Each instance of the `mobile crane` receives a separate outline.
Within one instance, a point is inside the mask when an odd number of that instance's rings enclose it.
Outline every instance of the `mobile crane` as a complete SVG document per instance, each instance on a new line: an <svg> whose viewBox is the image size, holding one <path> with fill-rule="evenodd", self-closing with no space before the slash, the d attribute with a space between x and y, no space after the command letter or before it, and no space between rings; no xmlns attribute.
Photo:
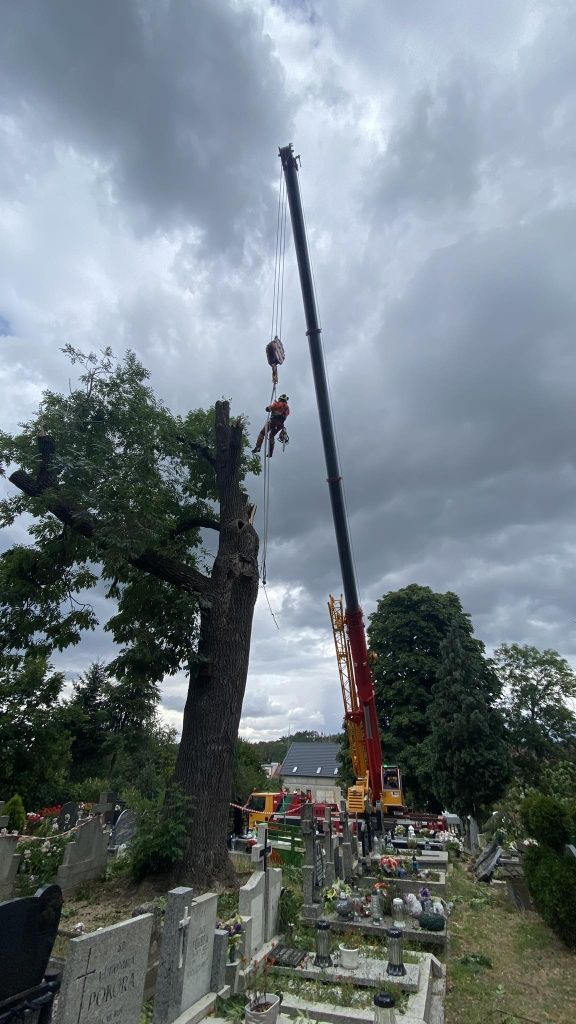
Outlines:
<svg viewBox="0 0 576 1024"><path fill-rule="evenodd" d="M298 158L294 154L292 144L279 149L285 180L304 308L308 340L327 472L327 477L343 584L346 607L330 598L330 609L344 701L346 723L353 764L357 779L356 785L350 788L347 800L349 812L368 813L378 804L385 813L405 810L400 772L397 766L384 767L375 702L374 690L362 610L359 600L327 382L321 339L298 177Z"/></svg>

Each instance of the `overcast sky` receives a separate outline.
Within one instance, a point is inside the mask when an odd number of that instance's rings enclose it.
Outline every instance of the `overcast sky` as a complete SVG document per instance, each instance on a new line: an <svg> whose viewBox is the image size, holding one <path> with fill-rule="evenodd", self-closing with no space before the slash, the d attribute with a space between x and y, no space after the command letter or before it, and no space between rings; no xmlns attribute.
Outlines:
<svg viewBox="0 0 576 1024"><path fill-rule="evenodd" d="M576 7L572 0L435 0L100 0L88 4L72 0L2 0L0 44L0 316L1 428L11 429L35 410L44 388L66 389L71 370L59 350L66 341L87 349L110 344L119 355L131 346L151 372L153 386L176 413L231 397L234 410L248 414L255 437L271 390L264 348L270 338L280 146L292 141L302 160L301 178L361 596L367 614L385 592L414 582L457 593L489 649L504 641L551 647L576 660L575 288L576 210ZM341 586L292 240L286 258L281 386L291 397L290 446L272 459L268 591L278 630L261 591L257 605L242 734L260 739L300 728L338 729L343 713L326 602ZM109 635L96 633L56 661L72 676L97 656L112 657ZM178 727L186 694L183 677L163 686L165 716ZM250 479L250 492L262 511L262 479Z"/></svg>

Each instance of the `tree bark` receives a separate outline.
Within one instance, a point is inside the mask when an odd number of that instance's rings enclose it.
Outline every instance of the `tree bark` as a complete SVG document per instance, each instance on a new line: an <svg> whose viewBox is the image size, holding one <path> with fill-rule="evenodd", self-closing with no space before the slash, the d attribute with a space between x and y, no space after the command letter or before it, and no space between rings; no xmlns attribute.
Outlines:
<svg viewBox="0 0 576 1024"><path fill-rule="evenodd" d="M218 403L216 407L216 468L220 505L220 528L218 552L211 573L213 594L210 606L202 610L197 664L191 674L174 780L191 802L190 821L186 850L178 876L182 880L208 883L215 880L230 882L232 875L226 844L235 750L248 670L253 613L258 591L258 537L250 522L251 505L240 487L239 465L242 448L242 429L240 423L230 428L227 403Z"/></svg>

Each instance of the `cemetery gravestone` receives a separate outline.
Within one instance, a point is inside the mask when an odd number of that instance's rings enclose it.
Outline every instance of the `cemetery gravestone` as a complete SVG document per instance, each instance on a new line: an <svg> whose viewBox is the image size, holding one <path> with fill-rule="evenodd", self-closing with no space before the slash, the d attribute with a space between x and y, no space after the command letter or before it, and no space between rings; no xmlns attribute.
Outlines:
<svg viewBox="0 0 576 1024"><path fill-rule="evenodd" d="M57 1024L139 1024L152 924L152 915L145 915L100 930L94 933L71 940L69 947L58 1004Z"/></svg>
<svg viewBox="0 0 576 1024"><path fill-rule="evenodd" d="M74 828L78 820L78 804L74 801L69 801L63 804L57 818L57 823L59 833L68 831Z"/></svg>
<svg viewBox="0 0 576 1024"><path fill-rule="evenodd" d="M490 844L477 859L474 866L474 872L478 881L489 881L498 863L503 852L496 838Z"/></svg>
<svg viewBox="0 0 576 1024"><path fill-rule="evenodd" d="M92 806L92 814L102 816L104 824L111 825L115 823L123 808L123 803L119 801L118 794L113 791L105 791L100 794L99 801Z"/></svg>
<svg viewBox="0 0 576 1024"><path fill-rule="evenodd" d="M162 933L163 913L160 907L155 902L143 903L132 911L132 918L147 914L152 914L153 919L144 992L144 1001L153 998L156 986L158 970L158 965Z"/></svg>
<svg viewBox="0 0 576 1024"><path fill-rule="evenodd" d="M212 963L212 967L209 990L218 993L224 986L226 982L225 974L228 957L228 951L229 939L227 930L223 929L217 929L214 933Z"/></svg>
<svg viewBox="0 0 576 1024"><path fill-rule="evenodd" d="M58 886L50 885L42 888L33 896L6 901L0 904L0 1000L5 1000L38 986L42 982L57 934L62 904L62 893Z"/></svg>
<svg viewBox="0 0 576 1024"><path fill-rule="evenodd" d="M321 842L317 838L314 848L314 886L321 890L325 883L325 866L324 851Z"/></svg>
<svg viewBox="0 0 576 1024"><path fill-rule="evenodd" d="M466 834L466 844L468 848L473 854L478 852L480 846L478 836L479 838L479 830L477 821L474 817L470 816L467 821Z"/></svg>
<svg viewBox="0 0 576 1024"><path fill-rule="evenodd" d="M282 886L282 870L278 868L272 868L267 871L266 878L266 926L265 939L268 943L277 935L278 927L278 916L279 904Z"/></svg>
<svg viewBox="0 0 576 1024"><path fill-rule="evenodd" d="M190 908L193 896L193 889L186 887L178 887L168 892L158 969L154 1008L153 1024L168 1024L179 1017L182 997L184 960L190 920Z"/></svg>
<svg viewBox="0 0 576 1024"><path fill-rule="evenodd" d="M352 832L350 826L346 803L343 799L340 803L340 819L342 831L342 839L340 845L341 866L342 876L346 882L351 882L353 877L354 863L354 846Z"/></svg>
<svg viewBox="0 0 576 1024"><path fill-rule="evenodd" d="M324 849L325 857L325 885L330 886L334 883L335 877L334 850L334 846L332 830L332 813L330 808L326 808L325 813L324 841L325 843Z"/></svg>
<svg viewBox="0 0 576 1024"><path fill-rule="evenodd" d="M254 873L249 880L239 891L239 912L241 916L251 918L252 923L250 944L246 955L251 956L261 948L265 941L265 912L266 878L265 873ZM272 869L276 872L280 869Z"/></svg>
<svg viewBox="0 0 576 1024"><path fill-rule="evenodd" d="M133 809L127 808L121 812L112 830L112 835L111 846L117 848L123 846L127 846L135 835L137 824L137 813Z"/></svg>
<svg viewBox="0 0 576 1024"><path fill-rule="evenodd" d="M208 893L193 900L191 888L177 887L168 893L154 1007L154 1024L169 1024L200 1000L210 993L217 911L217 895Z"/></svg>
<svg viewBox="0 0 576 1024"><path fill-rule="evenodd" d="M106 865L107 859L107 836L103 831L98 817L90 819L76 830L74 841L69 843L66 847L62 863L58 868L56 880L64 891L68 891L78 884L99 877Z"/></svg>
<svg viewBox="0 0 576 1024"><path fill-rule="evenodd" d="M7 900L11 898L13 894L18 868L22 859L20 854L16 852L17 846L18 836L0 836L0 900Z"/></svg>
<svg viewBox="0 0 576 1024"><path fill-rule="evenodd" d="M217 915L217 894L207 893L194 900L190 909L191 919L186 952L182 1010L186 1010L210 991L214 939Z"/></svg>

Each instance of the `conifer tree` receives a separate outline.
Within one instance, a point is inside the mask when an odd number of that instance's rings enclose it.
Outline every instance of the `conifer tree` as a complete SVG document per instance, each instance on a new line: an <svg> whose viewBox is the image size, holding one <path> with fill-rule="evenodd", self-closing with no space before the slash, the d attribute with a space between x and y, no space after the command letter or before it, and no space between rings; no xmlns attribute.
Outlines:
<svg viewBox="0 0 576 1024"><path fill-rule="evenodd" d="M433 699L429 709L431 729L429 740L431 778L435 794L445 809L464 815L478 815L482 809L501 796L510 777L511 767L501 713L493 704L500 692L497 677L484 659L471 657L466 654L461 632L457 623L453 623L441 648L441 661L436 682L432 689Z"/></svg>
<svg viewBox="0 0 576 1024"><path fill-rule="evenodd" d="M371 652L376 655L374 674L377 708L381 732L384 759L387 764L401 766L409 806L436 811L443 809L434 798L429 765L428 739L432 728L428 712L441 661L441 649L452 622L458 623L460 639L466 659L484 659L484 646L474 635L470 616L464 612L459 598L454 592L438 593L428 587L412 584L402 589L388 593L379 600L376 611L371 615L368 633Z"/></svg>

